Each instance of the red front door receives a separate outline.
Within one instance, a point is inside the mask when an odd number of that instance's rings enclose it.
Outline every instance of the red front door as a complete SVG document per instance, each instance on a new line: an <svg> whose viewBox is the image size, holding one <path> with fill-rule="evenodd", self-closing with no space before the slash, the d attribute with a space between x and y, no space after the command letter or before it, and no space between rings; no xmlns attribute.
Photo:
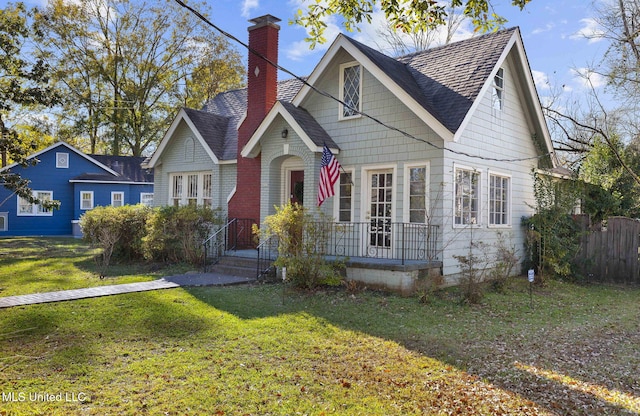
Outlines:
<svg viewBox="0 0 640 416"><path fill-rule="evenodd" d="M289 199L292 204L296 203L303 206L304 186L304 170L295 170L290 172L289 179L289 188L290 192Z"/></svg>

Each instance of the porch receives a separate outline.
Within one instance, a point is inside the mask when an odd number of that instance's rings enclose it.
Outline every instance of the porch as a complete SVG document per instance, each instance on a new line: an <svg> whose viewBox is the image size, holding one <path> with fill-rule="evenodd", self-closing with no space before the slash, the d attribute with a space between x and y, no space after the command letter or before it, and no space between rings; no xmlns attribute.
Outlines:
<svg viewBox="0 0 640 416"><path fill-rule="evenodd" d="M411 294L415 289L416 280L428 276L441 275L442 263L437 254L438 226L415 223L396 223L371 220L367 222L334 223L316 223L322 237L318 239L316 250L330 260L343 261L346 267L347 280L354 280L372 287L377 287L397 291L403 294ZM240 225L249 220L231 220L205 242L205 268L210 264L217 263L221 256L233 256L249 258L255 258L257 280L264 280L269 276L275 276L276 271L273 265L278 256L278 240L274 236L261 242L255 249L242 249L242 241L247 235L238 235L235 231L250 229L250 224Z"/></svg>

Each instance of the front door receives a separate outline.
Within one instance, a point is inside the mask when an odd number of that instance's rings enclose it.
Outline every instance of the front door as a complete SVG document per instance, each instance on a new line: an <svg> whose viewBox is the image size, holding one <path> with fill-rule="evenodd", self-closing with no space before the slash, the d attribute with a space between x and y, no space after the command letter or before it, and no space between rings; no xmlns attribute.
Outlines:
<svg viewBox="0 0 640 416"><path fill-rule="evenodd" d="M296 203L303 206L304 188L304 170L290 170L289 173L289 200L292 204Z"/></svg>
<svg viewBox="0 0 640 416"><path fill-rule="evenodd" d="M384 170L369 171L368 175L369 195L368 226L367 247L367 251L366 255L372 257L387 257L390 253L392 242L392 228L391 224L392 220L393 184L393 169L386 169Z"/></svg>

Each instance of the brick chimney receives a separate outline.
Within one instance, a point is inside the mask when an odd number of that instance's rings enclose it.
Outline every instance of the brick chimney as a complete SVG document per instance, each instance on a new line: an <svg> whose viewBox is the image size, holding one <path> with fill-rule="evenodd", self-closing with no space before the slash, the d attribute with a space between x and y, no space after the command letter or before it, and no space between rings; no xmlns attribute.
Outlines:
<svg viewBox="0 0 640 416"><path fill-rule="evenodd" d="M237 168L237 178L236 191L229 202L228 209L229 218L250 219L260 223L261 161L260 155L255 158L245 158L241 156L241 151L266 115L275 103L277 96L277 68L269 64L262 56L266 57L271 62L277 64L278 50L279 19L270 15L266 15L249 21L254 24L248 28L250 52L248 58L247 89L247 114L238 131Z"/></svg>

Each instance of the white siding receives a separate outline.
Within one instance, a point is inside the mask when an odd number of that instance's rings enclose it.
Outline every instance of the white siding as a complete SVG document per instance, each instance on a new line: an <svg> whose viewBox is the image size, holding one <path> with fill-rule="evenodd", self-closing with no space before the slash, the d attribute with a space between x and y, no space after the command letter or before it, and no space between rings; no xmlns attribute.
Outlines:
<svg viewBox="0 0 640 416"><path fill-rule="evenodd" d="M444 218L447 222L443 226L442 242L444 246L443 259L443 273L447 276L459 273L459 264L453 255L468 255L470 238L490 246L496 243L499 232L504 235L509 246L514 246L518 251L518 256L522 257L525 238L524 230L521 226L521 218L532 214L534 203L532 170L538 166L538 159L514 162L495 161L490 159L517 159L534 157L538 155L527 120L513 72L513 66L507 60L503 67L505 71L504 105L502 110L495 110L492 106L491 88L484 96L479 98L481 102L457 143L448 143L447 148L487 158L471 158L446 152L444 161L445 181L448 196L443 199ZM455 163L474 168L481 174L480 193L481 224L472 230L468 227L456 228L453 224L453 193L454 167ZM511 222L510 227L489 228L488 224L489 196L488 176L490 171L511 175ZM477 250L474 254L481 255Z"/></svg>

